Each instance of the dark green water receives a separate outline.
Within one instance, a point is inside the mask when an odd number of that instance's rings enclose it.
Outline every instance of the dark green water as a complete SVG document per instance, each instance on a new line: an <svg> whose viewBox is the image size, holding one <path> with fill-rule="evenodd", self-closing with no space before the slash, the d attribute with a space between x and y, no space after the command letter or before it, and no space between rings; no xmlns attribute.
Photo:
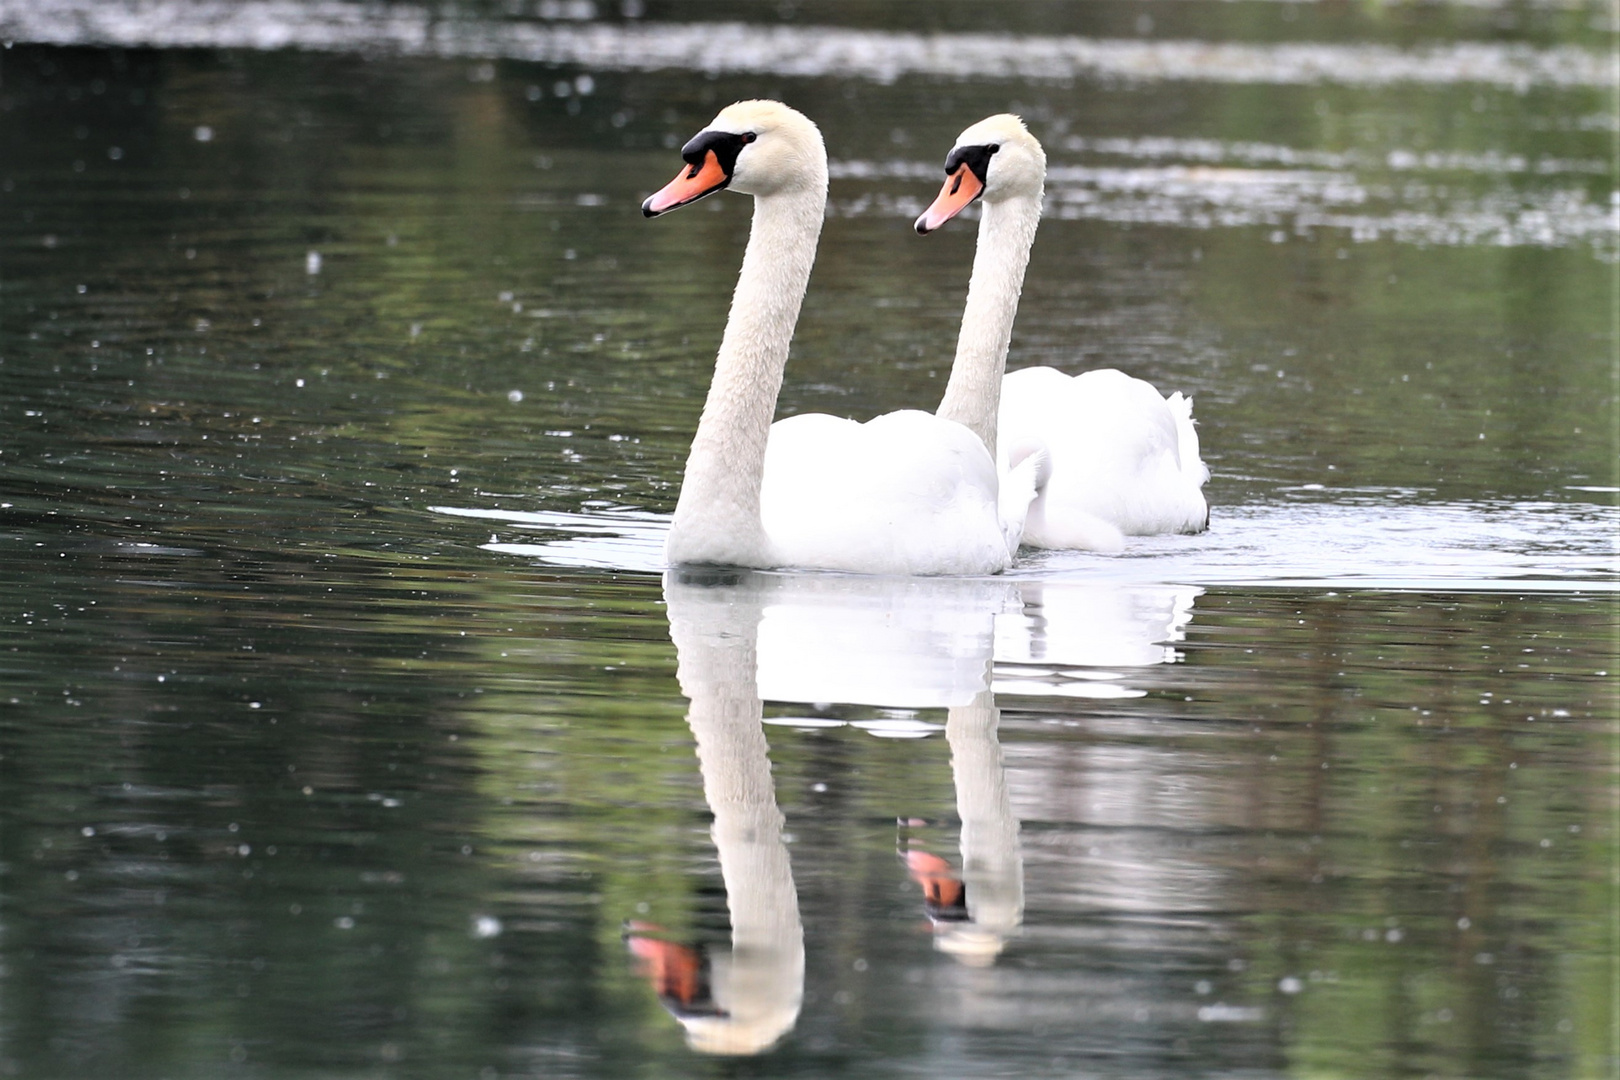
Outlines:
<svg viewBox="0 0 1620 1080"><path fill-rule="evenodd" d="M1614 108L1603 7L1165 3L820 6L552 5L345 24L331 8L193 4L183 20L142 5L0 4L0 392L0 1077L1306 1076L1601 1077L1617 1069L1617 704ZM676 146L729 100L781 96L821 122L834 163L833 202L780 407L861 416L938 401L972 252L971 223L920 239L909 228L960 128L1016 107L1049 148L1053 177L1013 345L1012 365L1113 366L1195 396L1215 521L1208 535L1136 541L1124 556L1040 555L1000 582L905 583L775 574L663 579L657 558L746 234L747 200L729 195L650 223L636 206L676 170ZM666 1010L646 954L706 969L707 992ZM964 882L968 919L929 920L923 890ZM1252 51L1154 53L1155 44L1203 41ZM705 1036L758 1055L706 1056ZM909 33L946 33L933 60Z"/></svg>

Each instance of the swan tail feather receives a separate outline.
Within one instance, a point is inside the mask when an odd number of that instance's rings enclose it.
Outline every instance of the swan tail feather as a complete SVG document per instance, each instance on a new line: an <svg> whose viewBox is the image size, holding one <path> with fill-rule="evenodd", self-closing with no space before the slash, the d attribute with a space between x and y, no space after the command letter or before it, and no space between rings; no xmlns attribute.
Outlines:
<svg viewBox="0 0 1620 1080"><path fill-rule="evenodd" d="M1015 556L1023 540L1026 523L1031 505L1051 474L1050 453L1043 447L1037 447L1023 455L1001 478L998 497L998 508L1009 556Z"/></svg>
<svg viewBox="0 0 1620 1080"><path fill-rule="evenodd" d="M1182 473L1196 486L1201 487L1209 478L1209 469L1200 456L1200 442L1192 414L1193 400L1176 390L1165 399L1175 422L1178 444L1178 455Z"/></svg>

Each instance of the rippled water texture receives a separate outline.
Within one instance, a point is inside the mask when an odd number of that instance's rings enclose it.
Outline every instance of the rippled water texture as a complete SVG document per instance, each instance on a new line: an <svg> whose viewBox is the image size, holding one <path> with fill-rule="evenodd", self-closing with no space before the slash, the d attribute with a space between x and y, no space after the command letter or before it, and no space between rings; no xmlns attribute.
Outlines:
<svg viewBox="0 0 1620 1080"><path fill-rule="evenodd" d="M364 6L333 0L0 0L0 937L0 1077L972 1077L1609 1077L1617 1060L1617 456L1613 15L1605 4L1560 3L683 4L654 0ZM973 216L924 239L910 231L958 131L992 111L1022 112L1051 156L1046 208L1012 345L1011 366L1117 367L1195 398L1214 514L1207 534L1133 540L1123 554L1035 553L995 580L920 580L665 569L660 551L748 227L747 200L727 194L650 223L636 207L678 167L675 149L731 99L783 97L821 122L833 161L830 211L778 411L868 415L938 402L973 251Z"/></svg>

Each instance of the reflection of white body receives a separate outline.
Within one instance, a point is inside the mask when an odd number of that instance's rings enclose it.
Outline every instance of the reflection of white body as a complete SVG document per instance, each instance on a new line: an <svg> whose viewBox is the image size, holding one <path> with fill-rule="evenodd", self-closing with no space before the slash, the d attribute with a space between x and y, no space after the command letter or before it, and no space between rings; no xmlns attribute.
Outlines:
<svg viewBox="0 0 1620 1080"><path fill-rule="evenodd" d="M666 550L670 563L828 569L877 574L977 574L998 572L1011 564L1033 489L1035 463L1000 481L994 457L983 441L961 425L923 412L897 412L863 424L827 415L801 415L771 424L795 325L808 281L824 216L827 182L826 156L819 130L801 114L776 102L741 102L722 111L687 147L693 163L643 207L648 214L661 213L725 186L755 198L753 224L703 414L692 444Z"/></svg>
<svg viewBox="0 0 1620 1080"><path fill-rule="evenodd" d="M829 575L759 575L756 594L763 613L758 630L759 694L768 701L863 704L904 708L936 708L970 704L986 686L986 661L993 656L999 676L1018 676L1034 664L1044 673L1063 668L1099 669L1143 667L1173 662L1199 589L1185 586L1132 586L1053 580L871 579ZM1120 678L1108 672L1081 671L1086 683ZM1074 697L1097 696L1082 683L1073 683ZM1048 696L1062 688L1061 683L1034 691Z"/></svg>
<svg viewBox="0 0 1620 1080"><path fill-rule="evenodd" d="M936 578L855 579L829 575L784 575L761 578L763 616L759 628L759 687L762 698L775 701L844 703L911 708L937 708L971 703L986 687L986 667L999 614L1017 608L1017 592L1009 581Z"/></svg>
<svg viewBox="0 0 1620 1080"><path fill-rule="evenodd" d="M953 372L938 414L965 423L997 450L1001 470L1044 453L1036 496L1028 511L1022 543L1035 547L1119 551L1125 536L1202 531L1209 514L1201 488L1208 476L1191 416L1191 401L1176 392L1166 398L1148 383L1113 370L1091 371L1072 377L1047 366L1008 373L997 384L985 381L984 372L1003 370L1028 258L1038 224L1045 177L1045 153L1017 117L1003 114L979 122L961 133L948 161L982 162L983 209L973 270ZM918 223L919 230L936 228L971 200L960 195L951 202L952 179L945 191ZM975 180L964 163L953 180Z"/></svg>
<svg viewBox="0 0 1620 1080"><path fill-rule="evenodd" d="M1175 662L1174 642L1180 641L1191 618L1194 599L1203 590L1188 586L1154 585L1140 586L1035 580L1018 582L1022 603L1018 611L1002 616L997 622L996 661L1002 664L1030 664L1061 667L1142 667Z"/></svg>

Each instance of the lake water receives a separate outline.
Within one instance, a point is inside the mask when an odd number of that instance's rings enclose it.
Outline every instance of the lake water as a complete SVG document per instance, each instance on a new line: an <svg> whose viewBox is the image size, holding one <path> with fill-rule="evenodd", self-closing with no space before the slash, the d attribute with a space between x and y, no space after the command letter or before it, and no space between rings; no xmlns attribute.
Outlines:
<svg viewBox="0 0 1620 1080"><path fill-rule="evenodd" d="M0 0L0 1006L0 1077L252 1077L1601 1077L1620 1069L1617 613L1616 118L1608 6L1574 3L699 4L562 0L427 8L270 0ZM679 167L675 149L727 102L782 97L821 122L833 162L832 204L779 409L866 416L938 402L972 254L971 220L922 239L910 231L958 131L992 111L1019 110L1051 155L1048 203L1013 341L1011 366L1116 367L1195 397L1214 517L1208 534L1133 541L1123 555L1029 554L1000 579L909 581L782 573L665 572L660 551L748 227L748 200L729 194L648 223L637 205Z"/></svg>

